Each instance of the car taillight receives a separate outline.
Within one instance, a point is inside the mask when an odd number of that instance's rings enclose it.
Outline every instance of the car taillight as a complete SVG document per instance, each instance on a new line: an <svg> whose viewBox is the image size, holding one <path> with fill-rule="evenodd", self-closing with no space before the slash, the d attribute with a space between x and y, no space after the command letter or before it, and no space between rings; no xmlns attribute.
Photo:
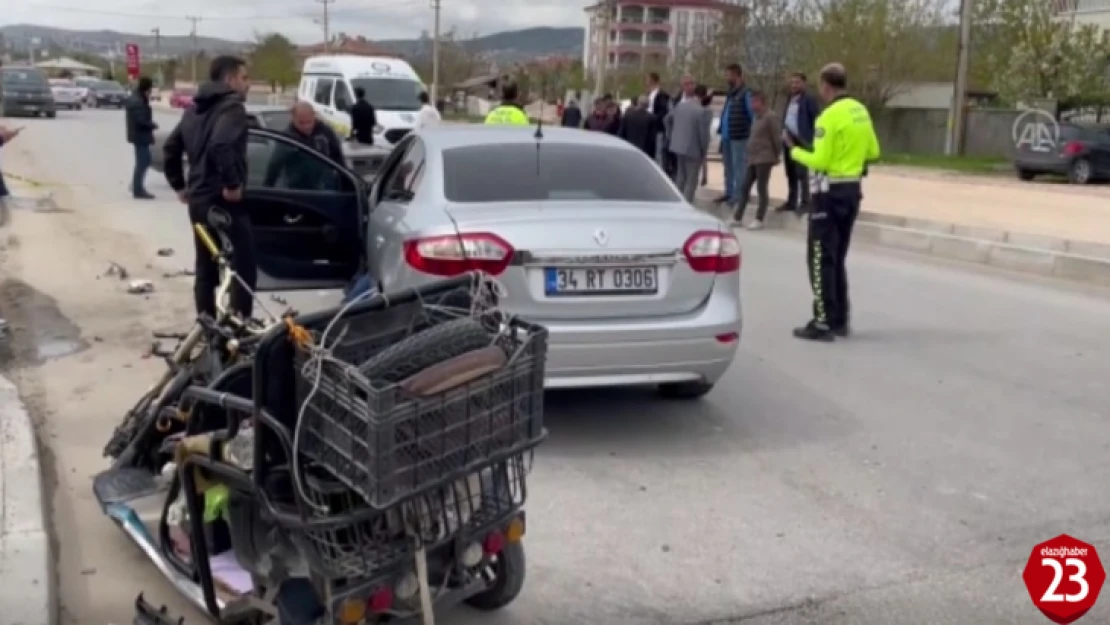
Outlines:
<svg viewBox="0 0 1110 625"><path fill-rule="evenodd" d="M731 273L739 270L741 263L741 254L739 242L735 236L730 233L723 233L709 230L695 232L682 247L691 268L696 272L703 273Z"/></svg>
<svg viewBox="0 0 1110 625"><path fill-rule="evenodd" d="M1065 144L1062 153L1068 156L1073 156L1078 154L1082 152L1084 148L1082 143L1077 141L1072 141Z"/></svg>
<svg viewBox="0 0 1110 625"><path fill-rule="evenodd" d="M415 269L424 273L439 276L455 276L468 271L477 270L496 276L504 272L511 262L514 252L512 246L501 238L491 233L463 233L465 234L432 237L409 240L404 242L404 254L406 262Z"/></svg>

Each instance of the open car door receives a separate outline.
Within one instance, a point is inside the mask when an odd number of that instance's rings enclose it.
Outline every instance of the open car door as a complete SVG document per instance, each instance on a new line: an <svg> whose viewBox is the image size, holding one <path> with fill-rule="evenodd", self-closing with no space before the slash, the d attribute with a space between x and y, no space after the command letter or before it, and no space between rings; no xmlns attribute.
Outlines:
<svg viewBox="0 0 1110 625"><path fill-rule="evenodd" d="M282 291L302 289L330 289L345 287L359 270L365 248L364 239L369 186L352 171L288 137L273 131L253 127L249 129L247 152L248 177L241 205L249 214L256 243L258 266L257 291Z"/></svg>

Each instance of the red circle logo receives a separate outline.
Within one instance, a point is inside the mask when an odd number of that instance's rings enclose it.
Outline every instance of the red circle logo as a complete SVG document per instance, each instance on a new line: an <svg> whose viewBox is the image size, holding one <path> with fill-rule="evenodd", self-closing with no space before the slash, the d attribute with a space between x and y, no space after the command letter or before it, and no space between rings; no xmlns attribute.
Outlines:
<svg viewBox="0 0 1110 625"><path fill-rule="evenodd" d="M1094 546L1064 534L1034 546L1022 576L1034 605L1050 620L1061 625L1067 625L1077 621L1093 608L1106 578L1106 573Z"/></svg>

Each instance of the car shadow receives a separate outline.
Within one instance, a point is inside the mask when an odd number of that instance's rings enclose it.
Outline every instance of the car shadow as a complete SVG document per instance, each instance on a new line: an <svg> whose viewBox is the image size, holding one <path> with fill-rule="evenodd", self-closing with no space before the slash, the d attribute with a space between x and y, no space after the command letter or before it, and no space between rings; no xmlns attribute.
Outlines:
<svg viewBox="0 0 1110 625"><path fill-rule="evenodd" d="M716 455L779 450L823 443L851 435L859 429L859 421L794 375L773 368L756 356L741 351L729 372L709 395L700 400L670 400L662 398L651 387L548 391L545 395L545 423L550 435L538 452L543 456L564 458L653 454L673 458L703 458Z"/></svg>

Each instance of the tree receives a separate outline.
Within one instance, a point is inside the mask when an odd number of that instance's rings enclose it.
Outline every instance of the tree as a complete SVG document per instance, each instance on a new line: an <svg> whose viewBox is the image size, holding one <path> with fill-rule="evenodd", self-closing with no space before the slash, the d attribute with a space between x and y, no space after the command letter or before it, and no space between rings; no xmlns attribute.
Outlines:
<svg viewBox="0 0 1110 625"><path fill-rule="evenodd" d="M742 41L745 31L745 15L739 12L728 12L716 23L710 22L705 25L706 31L694 37L699 43L686 49L676 51L676 65L680 72L689 74L697 80L716 85L721 79L724 69L727 65L741 60L742 50Z"/></svg>
<svg viewBox="0 0 1110 625"><path fill-rule="evenodd" d="M465 38L461 37L456 29L453 28L441 33L439 49L439 86L448 90L454 85L466 80L489 72L489 66L478 54L473 51L470 42L477 34ZM432 57L433 47L431 37L425 32L421 36L417 45L417 51L409 60L413 67L426 83L430 84L432 80ZM442 88L440 94L445 92Z"/></svg>
<svg viewBox="0 0 1110 625"><path fill-rule="evenodd" d="M940 0L803 0L803 28L807 32L811 48L810 57L817 65L835 61L843 64L848 74L852 93L872 109L880 108L914 82L935 79L938 74L951 75L955 67L955 50L941 45L946 27L945 3Z"/></svg>
<svg viewBox="0 0 1110 625"><path fill-rule="evenodd" d="M1110 46L1098 26L1078 24L1072 19L1059 19L1049 3L1032 0L983 0L973 17L975 41L973 75L999 92L1003 99L1013 104L1037 98L1055 98L1063 110L1104 103L1110 98L1106 72L1110 55Z"/></svg>
<svg viewBox="0 0 1110 625"><path fill-rule="evenodd" d="M278 32L255 37L257 42L249 56L251 71L257 78L268 81L273 86L283 88L298 83L299 75L297 68L296 46L286 37Z"/></svg>

